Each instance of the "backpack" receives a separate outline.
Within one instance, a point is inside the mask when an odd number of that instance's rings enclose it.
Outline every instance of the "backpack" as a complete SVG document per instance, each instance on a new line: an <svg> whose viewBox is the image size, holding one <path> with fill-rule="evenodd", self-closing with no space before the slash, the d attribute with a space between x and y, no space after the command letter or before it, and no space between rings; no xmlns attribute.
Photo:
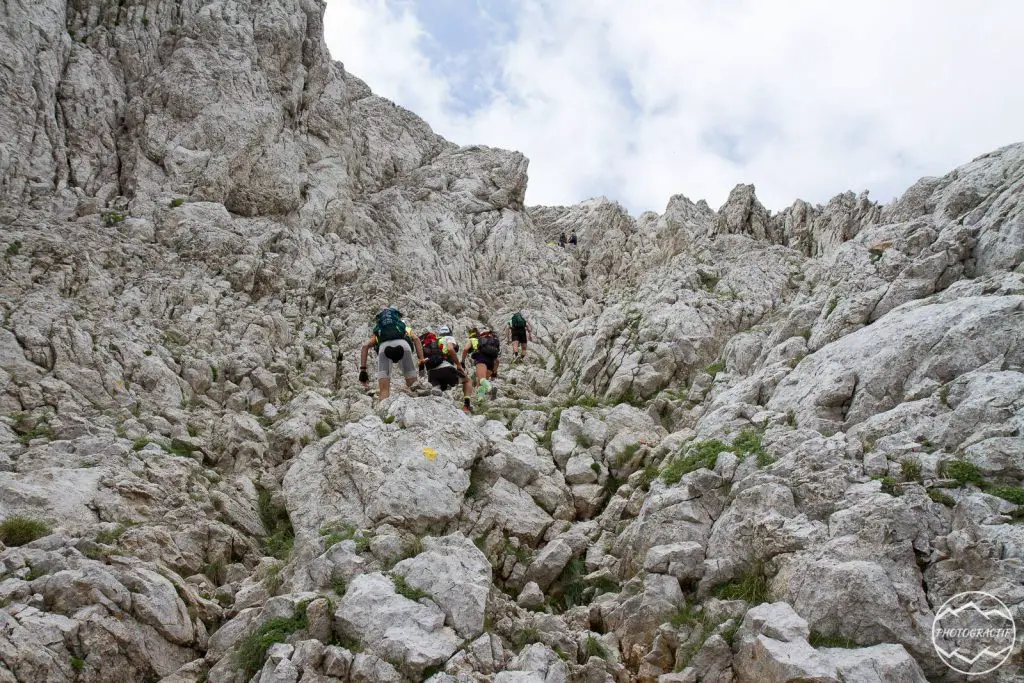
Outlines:
<svg viewBox="0 0 1024 683"><path fill-rule="evenodd" d="M512 317L510 322L511 328L517 330L523 330L527 327L527 323L521 312L516 312Z"/></svg>
<svg viewBox="0 0 1024 683"><path fill-rule="evenodd" d="M447 356L450 350L452 352L457 356L460 351L460 346L453 336L447 335L439 340L441 347L442 354Z"/></svg>
<svg viewBox="0 0 1024 683"><path fill-rule="evenodd" d="M425 359L425 364L428 369L434 369L443 363L444 359L444 353L441 347L439 340L433 332L427 331L421 337L421 342Z"/></svg>
<svg viewBox="0 0 1024 683"><path fill-rule="evenodd" d="M479 334L477 350L490 358L497 358L500 354L500 341L493 331L488 330Z"/></svg>
<svg viewBox="0 0 1024 683"><path fill-rule="evenodd" d="M400 312L392 307L381 311L376 317L376 324L373 331L378 343L405 338L406 334L406 324L402 321Z"/></svg>

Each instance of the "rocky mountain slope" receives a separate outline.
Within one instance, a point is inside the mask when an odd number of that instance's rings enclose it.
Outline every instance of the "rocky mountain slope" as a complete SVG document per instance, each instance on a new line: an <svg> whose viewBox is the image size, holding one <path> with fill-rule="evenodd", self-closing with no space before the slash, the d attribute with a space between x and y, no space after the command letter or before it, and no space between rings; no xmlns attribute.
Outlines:
<svg viewBox="0 0 1024 683"><path fill-rule="evenodd" d="M1024 144L1004 147L939 178L924 178L888 206L846 193L822 207L800 202L774 216L741 184L720 209L672 196L664 213L633 217L605 198L570 207L526 207L527 160L519 153L443 141L418 117L377 96L327 55L319 0L13 0L0 6L0 226L0 681L318 682L323 681L966 681L943 663L930 641L936 609L958 591L987 590L1022 617L1024 590ZM356 354L375 311L394 301L416 327L500 325L521 308L538 334L526 362L502 368L499 396L462 415L454 396L395 395L375 406L357 382ZM988 680L1021 680L1019 648ZM559 231L580 235L576 251L549 246Z"/></svg>

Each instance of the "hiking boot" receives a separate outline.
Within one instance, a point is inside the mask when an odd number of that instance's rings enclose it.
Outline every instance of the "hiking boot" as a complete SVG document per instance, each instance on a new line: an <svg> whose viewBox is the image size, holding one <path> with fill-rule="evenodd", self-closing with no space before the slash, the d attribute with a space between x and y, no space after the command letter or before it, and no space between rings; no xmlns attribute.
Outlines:
<svg viewBox="0 0 1024 683"><path fill-rule="evenodd" d="M496 399L498 393L498 389L496 386L492 386L492 387L489 393L490 397L492 400Z"/></svg>
<svg viewBox="0 0 1024 683"><path fill-rule="evenodd" d="M466 414L470 415L472 414L472 410L469 406L463 405L462 408L462 412L466 413Z"/></svg>

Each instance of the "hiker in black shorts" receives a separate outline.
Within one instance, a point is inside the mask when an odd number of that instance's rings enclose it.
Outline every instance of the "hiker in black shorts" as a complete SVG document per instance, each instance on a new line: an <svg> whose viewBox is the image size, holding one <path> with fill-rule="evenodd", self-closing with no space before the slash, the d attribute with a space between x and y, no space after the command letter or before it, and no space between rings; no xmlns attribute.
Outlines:
<svg viewBox="0 0 1024 683"><path fill-rule="evenodd" d="M468 330L469 340L462 352L461 360L464 364L467 355L471 357L475 366L475 382L477 386L477 396L482 398L489 393L493 399L496 395L497 391L489 380L498 378L498 371L500 351L500 341L498 337L491 329L479 333L475 327Z"/></svg>
<svg viewBox="0 0 1024 683"><path fill-rule="evenodd" d="M463 412L470 413L470 395L472 389L470 379L462 369L457 353L457 346L452 338L450 329L446 326L440 326L436 335L430 331L426 332L420 339L426 360L427 378L430 384L437 387L443 392L448 390L461 383L463 387Z"/></svg>

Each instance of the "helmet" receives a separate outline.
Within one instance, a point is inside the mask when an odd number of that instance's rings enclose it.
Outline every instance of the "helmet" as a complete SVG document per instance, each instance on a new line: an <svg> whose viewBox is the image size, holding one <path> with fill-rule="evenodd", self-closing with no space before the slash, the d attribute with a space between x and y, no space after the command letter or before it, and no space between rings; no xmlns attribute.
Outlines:
<svg viewBox="0 0 1024 683"><path fill-rule="evenodd" d="M479 333L477 327L472 327L474 328L470 328L467 332L468 336L471 338L477 337Z"/></svg>
<svg viewBox="0 0 1024 683"><path fill-rule="evenodd" d="M438 329L438 334L441 335L450 335L451 333L451 329L446 325L441 325Z"/></svg>

